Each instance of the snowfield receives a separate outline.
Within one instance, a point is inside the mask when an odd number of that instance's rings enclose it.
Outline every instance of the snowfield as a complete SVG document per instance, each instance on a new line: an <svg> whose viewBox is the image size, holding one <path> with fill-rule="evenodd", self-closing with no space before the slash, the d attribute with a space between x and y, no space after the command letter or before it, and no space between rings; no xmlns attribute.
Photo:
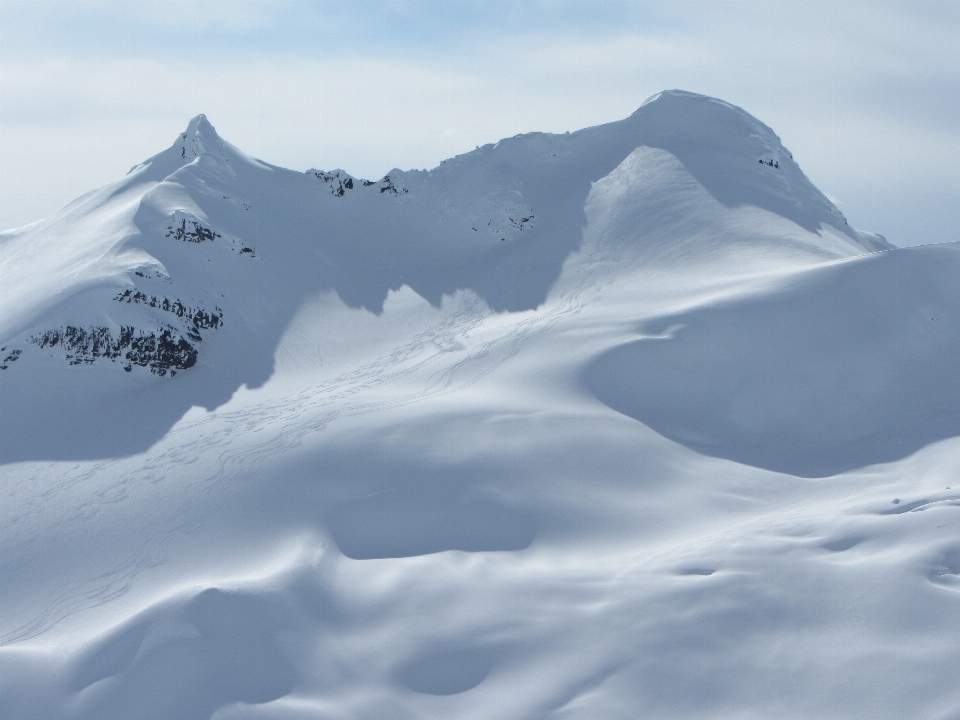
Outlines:
<svg viewBox="0 0 960 720"><path fill-rule="evenodd" d="M45 220L0 237L0 717L84 720L396 719L797 718L960 718L960 244L895 249L879 235L858 232L808 180L773 131L737 107L692 93L665 90L624 120L563 135L535 133L502 140L423 171L393 171L373 182L339 170L294 172L253 159L224 141L202 115L169 148Z"/></svg>

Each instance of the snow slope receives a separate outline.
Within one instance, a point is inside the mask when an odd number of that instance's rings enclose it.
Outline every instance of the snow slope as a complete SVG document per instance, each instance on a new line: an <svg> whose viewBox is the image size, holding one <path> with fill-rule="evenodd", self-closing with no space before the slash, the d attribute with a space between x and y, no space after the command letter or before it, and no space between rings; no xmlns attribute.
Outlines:
<svg viewBox="0 0 960 720"><path fill-rule="evenodd" d="M338 170L297 173L253 160L221 139L201 115L170 148L43 222L0 236L0 398L0 524L0 717L27 718L839 718L960 718L956 613L960 605L960 451L959 245L893 249L879 236L857 232L807 179L771 129L727 102L667 90L625 120L564 135L529 134L501 140L423 172L395 170L373 183Z"/></svg>

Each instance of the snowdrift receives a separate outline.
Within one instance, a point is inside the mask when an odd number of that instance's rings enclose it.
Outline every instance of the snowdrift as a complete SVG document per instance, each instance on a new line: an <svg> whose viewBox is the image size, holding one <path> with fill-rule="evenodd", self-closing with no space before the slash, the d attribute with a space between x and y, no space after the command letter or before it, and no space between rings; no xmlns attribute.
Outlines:
<svg viewBox="0 0 960 720"><path fill-rule="evenodd" d="M819 477L905 457L934 442L960 435L960 316L953 309L960 308L960 245L948 244L879 254L823 265L797 276L778 292L709 305L638 327L647 336L608 351L586 369L586 383L605 404L702 453L791 474Z"/></svg>

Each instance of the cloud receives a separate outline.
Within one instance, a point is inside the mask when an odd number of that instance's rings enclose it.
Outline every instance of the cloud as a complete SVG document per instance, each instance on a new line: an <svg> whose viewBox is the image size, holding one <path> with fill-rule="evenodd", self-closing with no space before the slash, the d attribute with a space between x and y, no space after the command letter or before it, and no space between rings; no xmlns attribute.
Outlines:
<svg viewBox="0 0 960 720"><path fill-rule="evenodd" d="M379 176L393 167L431 167L444 158L515 133L537 130L560 132L626 117L650 94L673 86L720 97L745 108L775 129L816 184L841 198L852 222L880 232L893 223L899 234L915 222L925 238L950 239L954 202L933 200L960 189L960 131L955 122L960 106L960 7L952 3L729 2L314 3L292 2L231 3L232 15L217 2L152 2L117 5L80 2L50 29L22 7L2 24L0 223L4 228L34 220L168 145L194 114L205 111L224 136L249 153L296 169L339 166L359 175ZM925 203L898 203L894 219L889 198L926 197Z"/></svg>

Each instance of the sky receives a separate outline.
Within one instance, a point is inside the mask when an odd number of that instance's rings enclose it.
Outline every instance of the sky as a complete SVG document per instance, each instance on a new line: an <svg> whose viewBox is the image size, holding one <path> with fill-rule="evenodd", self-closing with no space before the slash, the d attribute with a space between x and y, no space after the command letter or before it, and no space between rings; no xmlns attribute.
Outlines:
<svg viewBox="0 0 960 720"><path fill-rule="evenodd" d="M857 229L878 232L900 247L960 239L960 1L944 0L898 2L843 0L673 0L669 2L566 0L358 0L186 1L0 0L0 229L14 228L49 216L80 194L122 177L130 167L171 145L193 116L204 112L224 138L258 159L299 170L343 168L354 175L377 179L393 168L432 168L444 159L501 138L532 131L562 132L622 119L661 89L678 88L718 97L746 109L775 130L811 180L836 203Z"/></svg>

